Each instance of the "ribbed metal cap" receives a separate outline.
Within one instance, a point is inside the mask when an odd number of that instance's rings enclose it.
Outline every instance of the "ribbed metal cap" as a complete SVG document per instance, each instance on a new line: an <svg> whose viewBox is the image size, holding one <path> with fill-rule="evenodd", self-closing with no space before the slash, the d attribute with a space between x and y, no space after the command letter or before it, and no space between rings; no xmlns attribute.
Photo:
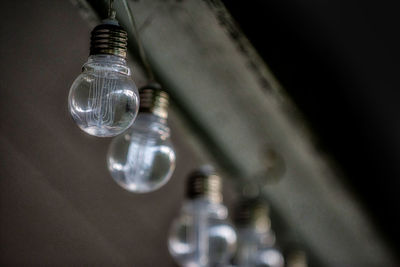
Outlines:
<svg viewBox="0 0 400 267"><path fill-rule="evenodd" d="M213 168L207 165L191 173L188 178L187 187L187 197L191 199L200 197L204 197L208 198L211 202L218 203L222 203L222 181L221 177L216 174Z"/></svg>
<svg viewBox="0 0 400 267"><path fill-rule="evenodd" d="M259 230L263 230L265 231L270 229L269 209L267 205L263 202L258 199L246 199L241 200L238 204L235 214L235 222L240 226L249 226L257 228Z"/></svg>
<svg viewBox="0 0 400 267"><path fill-rule="evenodd" d="M91 34L91 38L90 55L105 54L113 55L121 57L126 59L127 49L127 33L115 20L115 23L104 23L97 26L92 30Z"/></svg>
<svg viewBox="0 0 400 267"><path fill-rule="evenodd" d="M157 83L151 83L139 89L140 101L140 105L139 112L144 112L151 113L155 115L164 119L167 119L168 115L169 97L166 92L162 90L161 86Z"/></svg>

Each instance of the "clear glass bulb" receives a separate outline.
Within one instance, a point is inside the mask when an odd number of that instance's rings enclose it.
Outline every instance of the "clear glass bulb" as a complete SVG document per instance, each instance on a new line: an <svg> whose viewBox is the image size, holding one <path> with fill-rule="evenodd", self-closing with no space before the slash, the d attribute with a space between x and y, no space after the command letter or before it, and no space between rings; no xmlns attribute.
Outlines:
<svg viewBox="0 0 400 267"><path fill-rule="evenodd" d="M228 212L225 206L221 204L211 202L204 198L197 198L193 200L188 200L183 207L180 216L173 223L170 233L168 245L170 253L181 266L190 267L203 267L226 266L234 252L236 247L236 234L234 228L227 221Z"/></svg>
<svg viewBox="0 0 400 267"><path fill-rule="evenodd" d="M168 182L175 168L175 153L172 145L170 141L170 131L166 123L166 120L150 113L139 113L138 117L132 127L124 134L113 139L109 149L107 158L108 168L114 180L121 186L127 190L139 193L144 193L156 190Z"/></svg>
<svg viewBox="0 0 400 267"><path fill-rule="evenodd" d="M275 238L275 234L271 231L260 231L256 229L249 227L244 228L238 228L238 236L239 242L236 259L237 257L237 265L243 267L284 267L284 260L283 256L280 251L274 248Z"/></svg>
<svg viewBox="0 0 400 267"><path fill-rule="evenodd" d="M122 133L131 126L137 114L139 105L138 90L130 75L130 69L127 67L125 59L117 56L101 54L99 55L91 55L88 60L83 66L83 71L72 84L69 94L69 110L74 120L80 128L88 134L100 137L108 137L115 136Z"/></svg>

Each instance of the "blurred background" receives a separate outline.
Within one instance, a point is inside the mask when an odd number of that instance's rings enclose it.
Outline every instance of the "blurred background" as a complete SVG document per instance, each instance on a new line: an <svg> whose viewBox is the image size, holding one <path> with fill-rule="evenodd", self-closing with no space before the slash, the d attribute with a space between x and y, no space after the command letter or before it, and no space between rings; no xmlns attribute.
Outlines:
<svg viewBox="0 0 400 267"><path fill-rule="evenodd" d="M170 223L178 214L185 196L185 178L193 169L204 163L213 163L224 178L224 201L233 213L238 197L260 195L270 204L272 227L276 232L278 244L286 257L300 251L307 256L308 266L398 266L399 232L399 173L400 137L398 72L400 59L398 30L400 25L397 1L291 1L139 0L129 0L145 50L157 78L172 97L169 122L177 157L177 166L171 181L156 192L140 195L127 192L113 182L108 172L105 159L110 139L90 137L79 130L70 117L67 107L68 90L88 56L90 31L107 13L107 2L87 0L29 1L3 1L2 6L0 57L0 149L0 263L5 266L12 265L176 266L168 252L167 240ZM146 85L146 79L138 54L133 31L127 22L127 15L118 1L114 0L117 17L129 34L129 63L138 87Z"/></svg>

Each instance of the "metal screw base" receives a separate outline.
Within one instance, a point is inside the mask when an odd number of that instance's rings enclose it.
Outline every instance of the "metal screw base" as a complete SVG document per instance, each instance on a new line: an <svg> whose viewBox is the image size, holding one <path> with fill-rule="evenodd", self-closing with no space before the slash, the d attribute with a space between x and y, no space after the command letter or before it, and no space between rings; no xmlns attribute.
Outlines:
<svg viewBox="0 0 400 267"><path fill-rule="evenodd" d="M127 52L127 32L117 23L104 23L97 26L92 30L91 34L91 38L90 55L105 54L114 55L119 57L126 58Z"/></svg>
<svg viewBox="0 0 400 267"><path fill-rule="evenodd" d="M204 167L190 174L188 179L187 188L187 197L191 199L201 197L205 197L212 202L217 203L222 203L222 180L220 176L216 175L214 171L208 167Z"/></svg>
<svg viewBox="0 0 400 267"><path fill-rule="evenodd" d="M168 115L169 96L166 92L162 90L160 85L156 83L152 83L142 87L139 91L140 101L140 105L139 112L144 112L151 113L155 115L164 119L167 119Z"/></svg>
<svg viewBox="0 0 400 267"><path fill-rule="evenodd" d="M266 231L270 229L269 209L266 204L256 199L243 199L239 204L236 210L235 219L236 223L241 226L249 226L257 228L259 230L264 230Z"/></svg>

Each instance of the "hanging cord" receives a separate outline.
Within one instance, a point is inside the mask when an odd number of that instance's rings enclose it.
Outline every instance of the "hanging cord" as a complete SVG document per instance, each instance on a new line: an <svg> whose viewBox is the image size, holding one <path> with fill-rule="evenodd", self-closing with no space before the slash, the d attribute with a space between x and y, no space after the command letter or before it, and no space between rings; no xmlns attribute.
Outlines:
<svg viewBox="0 0 400 267"><path fill-rule="evenodd" d="M116 12L113 8L113 4L114 0L109 0L108 16L109 18L114 20L116 16Z"/></svg>
<svg viewBox="0 0 400 267"><path fill-rule="evenodd" d="M139 34L133 15L133 14L126 0L122 0L124 6L126 10L127 15L132 28L134 30L134 34L135 36L139 54L139 56L145 69L147 75L150 82L155 80L154 74L151 68L145 53ZM110 0L110 7L111 7L113 0Z"/></svg>

